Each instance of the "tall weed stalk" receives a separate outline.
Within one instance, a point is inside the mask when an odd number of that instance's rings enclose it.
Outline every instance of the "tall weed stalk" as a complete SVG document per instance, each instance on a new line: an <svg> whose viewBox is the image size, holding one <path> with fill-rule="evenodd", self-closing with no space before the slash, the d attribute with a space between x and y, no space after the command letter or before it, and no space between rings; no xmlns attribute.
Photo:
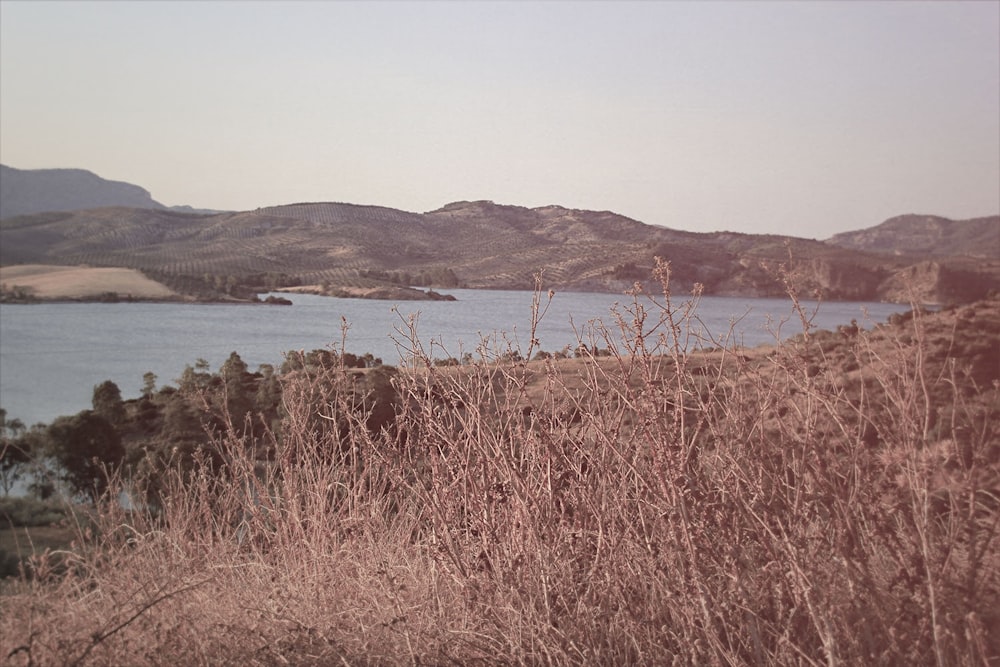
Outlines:
<svg viewBox="0 0 1000 667"><path fill-rule="evenodd" d="M1000 658L1000 556L997 548L998 508L997 385L982 385L954 352L960 331L943 331L917 310L903 327L816 332L794 288L789 293L802 335L754 351L705 336L696 315L700 291L677 300L666 263L658 263L655 299L638 284L607 326L597 321L581 332L576 359L529 361L539 346L537 327L554 295L537 289L526 349L501 336L485 339L461 366L441 366L433 360L441 346L421 343L415 318L403 318L397 331L407 359L394 377L394 421L372 428L375 399L356 370L299 360L284 377L281 426L255 442L230 418L195 472L170 475L156 507L124 510L114 494L98 505L94 530L81 531L66 569L12 584L1 598L0 649L13 664L439 664L986 664Z"/></svg>

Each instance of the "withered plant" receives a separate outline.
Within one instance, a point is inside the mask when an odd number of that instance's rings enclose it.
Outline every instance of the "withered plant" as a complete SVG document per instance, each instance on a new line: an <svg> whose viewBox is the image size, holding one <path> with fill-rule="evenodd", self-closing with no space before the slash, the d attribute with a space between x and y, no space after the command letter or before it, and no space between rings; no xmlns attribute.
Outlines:
<svg viewBox="0 0 1000 667"><path fill-rule="evenodd" d="M697 319L698 293L679 299L672 293L668 264L660 263L656 298L637 285L628 302L581 333L577 358L529 361L537 350L536 326L553 294L536 291L530 337L523 348L501 337L486 340L459 366L435 365L435 345L424 348L414 319L402 319L398 334L406 357L395 378L394 421L372 428L373 395L359 390L360 374L338 366L300 369L283 377L284 418L266 443L247 443L248 429L231 426L214 437L213 466L168 478L159 506L123 508L118 492L109 493L56 572L41 559L0 597L0 650L11 664L527 664L827 665L882 664L985 665L1000 659L1000 608L998 376L995 353L968 339L968 313L913 313L892 324L817 332L790 279L787 284L799 335L766 348L742 349L733 338L709 339ZM1000 303L973 305L978 335L1000 340Z"/></svg>

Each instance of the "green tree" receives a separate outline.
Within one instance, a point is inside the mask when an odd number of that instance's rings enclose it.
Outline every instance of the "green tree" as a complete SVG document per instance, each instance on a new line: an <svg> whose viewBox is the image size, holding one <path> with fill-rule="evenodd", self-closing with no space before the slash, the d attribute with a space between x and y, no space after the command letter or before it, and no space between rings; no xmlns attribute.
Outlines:
<svg viewBox="0 0 1000 667"><path fill-rule="evenodd" d="M204 427L195 410L189 405L180 392L176 392L169 397L165 405L163 415L163 425L161 433L166 441L173 442L198 439L204 435Z"/></svg>
<svg viewBox="0 0 1000 667"><path fill-rule="evenodd" d="M225 383L236 382L242 382L248 373L248 367L237 352L233 351L220 368L220 373Z"/></svg>
<svg viewBox="0 0 1000 667"><path fill-rule="evenodd" d="M196 360L194 367L189 365L185 367L181 377L177 380L179 391L186 393L195 393L208 387L212 377L209 371L210 366L206 360L200 358Z"/></svg>
<svg viewBox="0 0 1000 667"><path fill-rule="evenodd" d="M108 420L94 411L88 410L73 416L57 418L48 429L48 453L59 465L61 478L75 493L84 494L96 501L108 488L109 476L117 471L123 462L126 452L118 432Z"/></svg>
<svg viewBox="0 0 1000 667"><path fill-rule="evenodd" d="M254 398L255 411L264 417L265 423L276 429L278 420L282 396L282 390L279 377L273 365L263 363L259 368L261 378L257 386Z"/></svg>
<svg viewBox="0 0 1000 667"><path fill-rule="evenodd" d="M31 460L31 454L27 447L27 441L24 437L25 427L22 421L16 418L8 420L6 416L6 410L0 408L0 485L3 489L3 493L6 497L13 486L23 475Z"/></svg>
<svg viewBox="0 0 1000 667"><path fill-rule="evenodd" d="M145 373L143 376L143 381L142 394L145 399L151 399L155 392L157 376L150 371Z"/></svg>
<svg viewBox="0 0 1000 667"><path fill-rule="evenodd" d="M103 417L114 426L119 426L125 421L126 413L120 390L116 383L110 380L106 381L94 387L92 398L92 407L95 413Z"/></svg>
<svg viewBox="0 0 1000 667"><path fill-rule="evenodd" d="M253 382L253 377L248 371L248 366L234 350L221 367L219 373L223 383L225 409L234 426L240 425L253 407L253 394L250 386Z"/></svg>

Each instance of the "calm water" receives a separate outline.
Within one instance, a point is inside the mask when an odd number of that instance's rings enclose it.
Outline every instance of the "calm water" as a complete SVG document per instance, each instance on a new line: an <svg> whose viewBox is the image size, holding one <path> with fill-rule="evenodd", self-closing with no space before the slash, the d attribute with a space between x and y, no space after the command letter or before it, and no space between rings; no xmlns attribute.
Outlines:
<svg viewBox="0 0 1000 667"><path fill-rule="evenodd" d="M294 306L143 304L80 304L0 305L0 407L29 425L89 408L93 387L108 378L118 384L126 398L139 396L144 372L156 373L158 386L174 383L186 366L204 358L215 371L236 350L252 370L263 364L281 365L284 351L340 347L342 317L350 324L344 350L358 354L369 352L395 365L407 352L397 344L408 315L417 314L420 338L434 357L461 357L464 351L474 353L484 337L504 336L522 349L527 349L532 295L529 291L452 290L458 302L387 302L288 294ZM617 302L623 308L631 302L628 296L557 292L537 334L542 348L551 352L589 340L589 323L598 320L614 327L612 309ZM775 341L775 334L767 330L793 315L787 300L705 297L697 309L703 325L714 335L725 335L734 319L736 335L745 346ZM822 303L814 323L827 330L855 319L869 327L883 321L892 313L908 309L898 304ZM788 321L779 329L783 336L796 334L795 320Z"/></svg>

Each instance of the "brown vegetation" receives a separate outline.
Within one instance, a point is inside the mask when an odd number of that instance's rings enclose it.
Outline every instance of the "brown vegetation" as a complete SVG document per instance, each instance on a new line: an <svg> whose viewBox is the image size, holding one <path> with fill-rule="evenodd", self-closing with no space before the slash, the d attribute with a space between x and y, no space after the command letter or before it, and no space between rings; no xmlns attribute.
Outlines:
<svg viewBox="0 0 1000 667"><path fill-rule="evenodd" d="M30 264L0 267L0 282L3 286L2 291L5 296L22 294L25 299L89 299L113 295L118 298L154 299L177 298L177 293L162 284L152 280L133 269L59 266Z"/></svg>
<svg viewBox="0 0 1000 667"><path fill-rule="evenodd" d="M991 300L937 314L916 310L870 332L849 326L837 332L813 332L802 310L803 334L774 348L750 351L689 335L698 299L671 302L668 276L661 266L666 303L642 296L617 313L620 331L592 330L581 349L606 348L608 356L526 362L537 350L484 341L473 364L440 368L412 336L412 363L395 377L399 398L393 424L372 432L344 368L284 377L282 422L270 435L272 458L261 460L237 423L214 433L213 444L225 466L169 478L160 511L123 510L113 492L69 551L34 557L28 578L0 597L0 652L13 664L797 664L987 664L1000 658L1000 496L1000 301ZM545 312L544 293L537 294L536 318Z"/></svg>
<svg viewBox="0 0 1000 667"><path fill-rule="evenodd" d="M952 220L938 216L912 214L894 217L876 226L867 229L836 234L828 242L834 245L861 250L915 256L945 257L968 256L994 261L1000 260L1000 217L992 216L960 221Z"/></svg>
<svg viewBox="0 0 1000 667"><path fill-rule="evenodd" d="M977 247L957 240L946 245L955 253L993 253L991 260L972 263L957 257L933 257L942 270L920 271L919 262L932 256L882 254L810 240L771 235L684 232L645 224L610 212L584 211L551 206L530 209L482 201L454 203L423 215L381 207L333 203L292 204L242 212L199 215L160 210L113 208L29 215L0 222L0 263L53 263L134 268L180 292L205 298L207 291L234 296L221 288L232 282L245 287L264 287L264 276L283 276L287 281L274 286L321 284L340 290L372 290L410 286L532 289L535 274L544 268L548 285L560 289L620 292L651 274L656 256L671 260L676 284L688 290L701 283L707 295L781 296L783 290L761 265L785 261L790 251L802 267L801 285L829 299L866 300L907 299L897 287L916 270L921 273L919 300L925 303L975 300L1000 285L1000 225L982 226L979 221L948 221L955 230L975 227ZM905 248L905 228L895 227L879 234L879 250L895 241Z"/></svg>

